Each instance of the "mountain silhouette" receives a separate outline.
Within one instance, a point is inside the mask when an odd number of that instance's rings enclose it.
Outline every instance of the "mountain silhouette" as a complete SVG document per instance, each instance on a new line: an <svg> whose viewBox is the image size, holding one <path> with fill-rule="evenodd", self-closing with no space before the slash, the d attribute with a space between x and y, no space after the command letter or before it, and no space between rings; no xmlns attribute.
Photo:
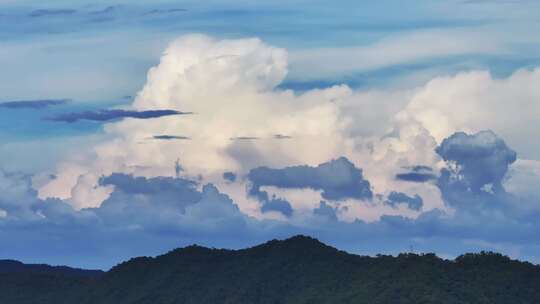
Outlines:
<svg viewBox="0 0 540 304"><path fill-rule="evenodd" d="M383 255L372 257L353 255L326 245L313 238L302 236L297 236L284 240L275 240L251 248L238 250L211 249L195 245L175 250L157 257L138 257L117 265L107 272L74 270L42 267L40 271L17 271L22 265L15 268L0 262L0 303L49 303L114 304L233 303L397 303L475 303L540 303L540 267L529 263L516 261L499 254L486 252L462 255L454 260L443 260L432 254L401 254L396 257Z"/></svg>

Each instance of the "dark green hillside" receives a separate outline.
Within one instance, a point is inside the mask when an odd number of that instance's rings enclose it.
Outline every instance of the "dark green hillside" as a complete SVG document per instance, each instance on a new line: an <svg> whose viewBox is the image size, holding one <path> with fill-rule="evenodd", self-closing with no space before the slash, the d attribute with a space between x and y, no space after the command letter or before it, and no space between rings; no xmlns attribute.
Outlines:
<svg viewBox="0 0 540 304"><path fill-rule="evenodd" d="M13 304L23 303L34 304L63 303L67 295L73 296L78 296L82 288L102 275L102 271L76 269L67 267L54 267L46 265L30 264L24 264L17 261L7 260L0 260L0 303Z"/></svg>
<svg viewBox="0 0 540 304"><path fill-rule="evenodd" d="M298 236L284 241L272 241L256 247L238 251L210 249L194 246L178 249L156 258L136 258L115 267L102 276L91 279L65 278L46 295L54 299L53 303L80 303L84 304L109 303L172 303L341 303L450 303L454 304L465 303L540 303L540 267L527 263L517 262L495 253L466 254L453 261L442 260L431 254L424 255L404 254L397 257L381 256L374 258L348 254L325 245L309 237ZM21 298L16 301L1 301L5 293L0 293L0 303L28 303ZM40 287L29 283L24 287L35 294ZM72 292L68 293L64 290L68 283ZM36 273L32 280L41 279Z"/></svg>

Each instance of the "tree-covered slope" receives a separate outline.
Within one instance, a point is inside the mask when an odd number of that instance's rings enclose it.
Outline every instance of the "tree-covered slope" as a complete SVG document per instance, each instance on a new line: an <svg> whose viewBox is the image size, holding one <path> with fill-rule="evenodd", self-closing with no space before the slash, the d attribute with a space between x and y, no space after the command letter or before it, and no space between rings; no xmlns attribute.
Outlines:
<svg viewBox="0 0 540 304"><path fill-rule="evenodd" d="M100 277L103 273L102 271L77 269L62 266L56 267L38 264L24 264L20 262L11 260L0 260L0 303L4 304L17 304L21 303L36 304L62 303L68 295L74 297L80 295L80 291L91 282Z"/></svg>
<svg viewBox="0 0 540 304"><path fill-rule="evenodd" d="M71 293L60 291L52 295L63 300L50 303L139 303L237 303L454 303L540 303L540 267L512 260L499 254L489 253L463 255L454 261L443 260L431 254L424 255L404 254L397 257L388 256L366 257L348 254L325 245L312 238L299 236L283 241L272 241L256 247L237 251L209 249L195 246L175 250L155 258L136 258L115 267L99 278L82 281L67 280L73 284Z"/></svg>

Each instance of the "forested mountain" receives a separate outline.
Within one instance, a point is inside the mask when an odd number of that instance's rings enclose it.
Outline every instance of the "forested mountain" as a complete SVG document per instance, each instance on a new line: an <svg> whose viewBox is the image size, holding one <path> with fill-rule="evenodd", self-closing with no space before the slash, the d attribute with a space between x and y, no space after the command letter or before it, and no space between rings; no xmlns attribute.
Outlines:
<svg viewBox="0 0 540 304"><path fill-rule="evenodd" d="M465 303L540 303L540 267L529 263L514 261L497 253L464 254L453 261L443 260L432 254L402 254L396 257L388 256L367 257L349 254L325 245L314 239L302 235L281 241L275 240L252 248L241 250L222 250L193 246L175 250L156 258L140 257L120 264L105 273L53 268L19 265L15 267L5 262L0 262L0 303L76 303L87 304L171 303L357 303L450 303L454 304Z"/></svg>

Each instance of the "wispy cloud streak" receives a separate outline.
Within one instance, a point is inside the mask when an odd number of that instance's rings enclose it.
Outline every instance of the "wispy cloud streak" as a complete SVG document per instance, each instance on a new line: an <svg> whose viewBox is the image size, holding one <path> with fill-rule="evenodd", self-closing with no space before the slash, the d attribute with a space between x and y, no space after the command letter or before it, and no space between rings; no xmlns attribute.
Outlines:
<svg viewBox="0 0 540 304"><path fill-rule="evenodd" d="M10 101L0 103L0 108L19 109L25 108L40 109L46 108L51 106L55 106L67 104L72 100L69 99L46 99L42 100L32 100Z"/></svg>
<svg viewBox="0 0 540 304"><path fill-rule="evenodd" d="M149 139L162 140L191 140L191 138L186 136L167 135L166 135L157 135L153 136Z"/></svg>
<svg viewBox="0 0 540 304"><path fill-rule="evenodd" d="M107 121L116 120L124 118L149 119L177 115L189 115L194 113L192 112L184 112L173 110L153 110L141 111L119 110L101 110L97 111L88 111L62 114L57 116L46 118L45 119L51 121L73 123L82 120L96 121L100 122Z"/></svg>

